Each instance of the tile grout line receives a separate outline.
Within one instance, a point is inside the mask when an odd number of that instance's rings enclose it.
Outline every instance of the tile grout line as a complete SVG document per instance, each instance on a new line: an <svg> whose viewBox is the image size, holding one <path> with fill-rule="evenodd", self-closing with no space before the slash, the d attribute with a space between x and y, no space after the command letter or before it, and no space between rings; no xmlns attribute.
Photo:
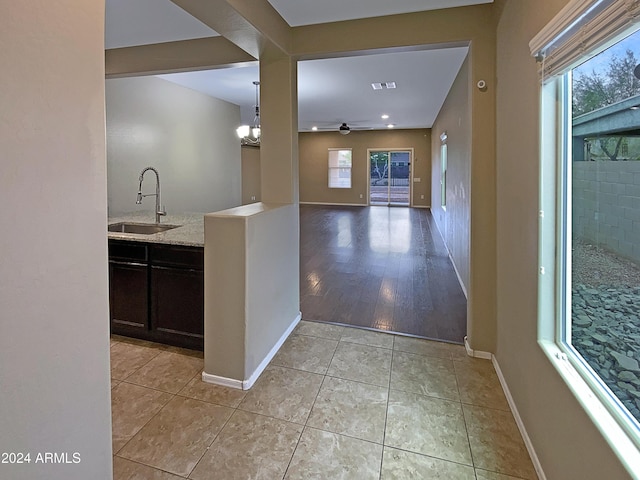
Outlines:
<svg viewBox="0 0 640 480"><path fill-rule="evenodd" d="M125 444L121 446L118 452L112 452L112 456L115 456L124 449L131 440L167 405L176 395L171 393L147 387L142 386L134 383L128 382L125 380L120 380L121 383L127 383L127 384L149 389L171 395L171 397L154 415L150 417L148 421L129 438ZM156 355L146 363L127 376L128 378L140 369L147 365L154 358L158 355ZM113 427L113 418L112 420L112 429ZM127 458L125 457L119 457L122 458ZM123 343L127 344L124 342L120 342ZM148 465L144 464L145 465L151 467Z"/></svg>
<svg viewBox="0 0 640 480"><path fill-rule="evenodd" d="M118 455L113 455L113 457L117 457L145 467L150 468L154 470L170 474L179 478L183 478L188 480L188 477L185 477L181 475L178 475L174 473L157 467L153 467L151 466L136 460L129 459L125 457L122 457Z"/></svg>
<svg viewBox="0 0 640 480"><path fill-rule="evenodd" d="M304 432L307 427L308 422L318 397L326 379L328 370L334 357L340 342L339 338L337 342L328 365L323 376L323 378L317 393L312 404L301 430L300 435L288 463L282 478L285 478L290 467L293 459L300 443L300 441Z"/></svg>
<svg viewBox="0 0 640 480"><path fill-rule="evenodd" d="M155 418L166 406L168 404L176 397L176 394L172 394L167 392L162 392L171 395L171 397L154 415L150 417L148 421L143 424L127 441L118 451L118 454L114 453L113 456L120 456L119 453L126 448L127 445ZM156 468L141 462L137 462L152 468ZM126 457L120 457L129 460L131 460Z"/></svg>
<svg viewBox="0 0 640 480"><path fill-rule="evenodd" d="M395 352L395 337L393 337L392 347L391 352L391 360L389 376L389 380L387 390L387 399L385 413L385 418L383 432L382 445L382 449L380 463L380 468L379 479L381 480L382 478L383 467L386 442L387 423L388 419L389 409L390 396L391 392L391 378L393 370L393 364Z"/></svg>
<svg viewBox="0 0 640 480"><path fill-rule="evenodd" d="M464 405L462 402L462 398L460 386L458 379L458 375L457 371L455 367L455 360L453 359L453 355L451 355L451 359L454 365L454 374L458 391L460 407L467 437L467 443L469 448L469 452L471 457L472 467L474 470L474 475L477 480L476 468L473 450L472 451L469 433L469 429L464 409Z"/></svg>
<svg viewBox="0 0 640 480"><path fill-rule="evenodd" d="M179 392L183 390L188 384L199 373L195 373L192 377L188 379L184 386L175 393L168 392L155 388L141 385L131 382L125 380L121 380L121 383L125 383L139 387L170 395L170 397L164 405L141 426L127 441L117 452L112 454L112 457L118 456L119 457L153 469L165 472L175 475L175 474L154 466L138 461L136 461L120 455L119 454L152 420L162 412L167 405L177 397ZM158 354L151 359L144 365L140 367L130 374L127 378L128 378L149 363L165 350L157 349L159 350ZM180 476L182 475L177 475L178 477L187 478L191 472L185 477ZM188 397L179 396L182 398L190 398ZM144 347L148 349L153 347Z"/></svg>
<svg viewBox="0 0 640 480"><path fill-rule="evenodd" d="M117 380L124 381L133 375L146 366L159 355L162 351L163 350L159 350L155 355L142 365L130 373L124 378L123 379L119 379L115 378ZM126 345L131 345L126 343L122 342L121 343L121 344ZM149 347L141 347L144 348L151 348ZM111 358L110 360L110 367L111 365ZM154 350L156 349L151 349Z"/></svg>
<svg viewBox="0 0 640 480"><path fill-rule="evenodd" d="M121 383L127 383L128 385L132 385L143 388L147 388L160 393L167 394L171 396L167 401L154 415L150 417L148 421L143 424L127 441L118 451L117 453L113 453L112 456L119 456L120 458L124 458L128 460L134 461L128 458L117 454L122 451L137 435L141 431L175 398L178 396L178 393L172 393L157 389L136 384L135 383L127 382L123 380ZM136 461L136 462L151 468L158 469L157 467L146 464L145 463ZM191 381L192 377L187 383L187 384ZM181 397L182 398L189 398L187 397Z"/></svg>
<svg viewBox="0 0 640 480"><path fill-rule="evenodd" d="M237 408L227 407L228 408L232 408L232 412L222 426L211 442L206 448L194 466L189 472L185 478L189 478L193 472L197 467L208 452L213 444L220 435L238 409ZM217 405L216 403L212 405ZM184 397L187 398L189 397ZM207 403L209 402L204 402Z"/></svg>

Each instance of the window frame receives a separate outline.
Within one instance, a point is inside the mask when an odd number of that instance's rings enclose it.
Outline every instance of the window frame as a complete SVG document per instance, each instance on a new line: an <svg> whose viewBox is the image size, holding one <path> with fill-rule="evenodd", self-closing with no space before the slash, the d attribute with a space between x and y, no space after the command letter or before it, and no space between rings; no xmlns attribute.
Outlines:
<svg viewBox="0 0 640 480"><path fill-rule="evenodd" d="M640 430L624 406L571 343L571 253L571 207L573 198L571 188L571 73L574 68L640 28L640 4L628 9L628 3L614 0L571 0L558 14L530 43L531 53L539 63L541 79L540 100L540 147L538 269L538 343L549 360L621 462L632 475L637 474L637 467L640 463Z"/></svg>
<svg viewBox="0 0 640 480"><path fill-rule="evenodd" d="M349 189L353 188L353 153L352 148L328 148L328 188L333 189ZM344 166L332 166L332 152L338 152L338 156L340 151L348 151L350 154L350 164L348 167ZM340 170L349 170L349 179L348 186L336 185L332 185L332 178L340 178ZM338 177L332 177L332 171L338 171Z"/></svg>
<svg viewBox="0 0 640 480"><path fill-rule="evenodd" d="M443 132L440 136L441 145L440 146L440 172L441 200L440 198L441 208L446 211L447 182L447 173L448 151L447 141L448 137L447 133Z"/></svg>
<svg viewBox="0 0 640 480"><path fill-rule="evenodd" d="M538 343L546 356L619 459L629 472L637 474L640 463L640 446L638 434L625 419L621 410L614 405L608 389L582 357L571 345L566 343L565 324L561 319L566 316L566 310L569 306L564 295L567 279L566 270L558 267L570 265L570 260L564 256L564 244L566 233L562 223L567 221L562 209L568 209L568 202L564 201L565 190L564 181L568 180L563 159L570 151L570 142L564 143L558 140L566 137L568 133L561 120L557 106L561 104L562 83L568 77L552 79L542 87L540 184L539 237L538 329ZM545 131L554 132L552 141L543 142Z"/></svg>

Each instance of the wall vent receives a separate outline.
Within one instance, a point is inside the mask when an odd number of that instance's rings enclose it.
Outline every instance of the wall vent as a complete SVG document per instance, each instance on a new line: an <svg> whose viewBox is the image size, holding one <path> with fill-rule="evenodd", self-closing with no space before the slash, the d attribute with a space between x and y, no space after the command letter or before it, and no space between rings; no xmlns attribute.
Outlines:
<svg viewBox="0 0 640 480"><path fill-rule="evenodd" d="M394 82L375 82L377 83L372 83L371 85L374 90L391 89L395 89L396 87L396 83Z"/></svg>

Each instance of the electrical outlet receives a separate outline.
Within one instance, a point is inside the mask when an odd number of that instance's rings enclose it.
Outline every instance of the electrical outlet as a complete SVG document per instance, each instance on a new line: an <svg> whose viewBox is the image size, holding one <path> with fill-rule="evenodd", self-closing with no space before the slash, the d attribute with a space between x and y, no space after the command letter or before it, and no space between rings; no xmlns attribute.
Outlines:
<svg viewBox="0 0 640 480"><path fill-rule="evenodd" d="M256 196L254 195L255 196L251 196L251 200L254 201L256 200Z"/></svg>
<svg viewBox="0 0 640 480"><path fill-rule="evenodd" d="M421 199L424 200L425 196L423 195L421 195Z"/></svg>
<svg viewBox="0 0 640 480"><path fill-rule="evenodd" d="M359 197L361 200L363 198L363 194L360 194Z"/></svg>

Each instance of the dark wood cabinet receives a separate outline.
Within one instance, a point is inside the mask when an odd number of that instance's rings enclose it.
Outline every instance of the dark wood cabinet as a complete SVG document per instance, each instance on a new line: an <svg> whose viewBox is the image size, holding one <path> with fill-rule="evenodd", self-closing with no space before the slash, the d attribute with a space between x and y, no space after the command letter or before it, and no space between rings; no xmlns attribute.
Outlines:
<svg viewBox="0 0 640 480"><path fill-rule="evenodd" d="M109 240L110 305L111 333L140 338L188 348L203 349L204 317L204 275L203 268L204 256L202 247L189 247Z"/></svg>
<svg viewBox="0 0 640 480"><path fill-rule="evenodd" d="M203 249L176 247L157 246L152 248L151 263L151 289L150 310L151 322L159 341L169 341L173 339L179 339L180 345L203 349L204 320L204 294Z"/></svg>
<svg viewBox="0 0 640 480"><path fill-rule="evenodd" d="M146 245L129 242L121 242L109 241L109 272L111 328L114 333L142 338L146 338L149 327L148 290L148 250Z"/></svg>
<svg viewBox="0 0 640 480"><path fill-rule="evenodd" d="M109 268L110 282L110 298L111 320L113 327L121 334L132 334L136 335L144 334L148 328L148 281L147 266L114 262L110 262Z"/></svg>

